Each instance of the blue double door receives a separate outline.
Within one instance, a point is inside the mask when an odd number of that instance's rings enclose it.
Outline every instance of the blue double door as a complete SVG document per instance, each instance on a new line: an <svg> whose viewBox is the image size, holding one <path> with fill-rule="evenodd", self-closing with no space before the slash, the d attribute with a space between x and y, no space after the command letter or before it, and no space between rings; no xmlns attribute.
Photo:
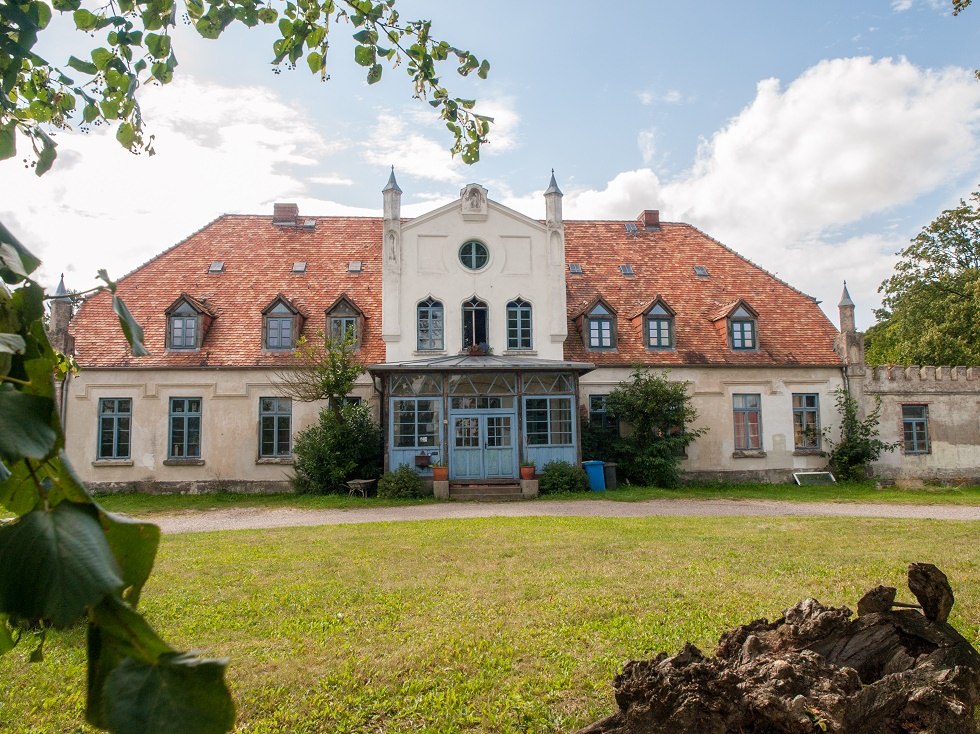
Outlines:
<svg viewBox="0 0 980 734"><path fill-rule="evenodd" d="M517 477L517 462L518 458L516 429L517 425L516 412L503 413L498 411L468 411L450 414L450 479L459 480L500 479Z"/></svg>

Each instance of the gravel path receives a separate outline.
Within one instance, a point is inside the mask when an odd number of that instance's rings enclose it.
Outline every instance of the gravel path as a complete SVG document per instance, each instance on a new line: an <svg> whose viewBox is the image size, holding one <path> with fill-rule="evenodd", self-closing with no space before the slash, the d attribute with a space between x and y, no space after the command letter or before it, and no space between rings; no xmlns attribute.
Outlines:
<svg viewBox="0 0 980 734"><path fill-rule="evenodd" d="M402 507L308 510L288 508L240 508L186 512L170 515L156 515L151 518L166 533L199 532L218 530L248 529L444 519L498 517L627 517L674 516L826 516L980 521L980 506L823 503L798 503L782 501L748 500L653 500L639 502L538 500L531 502L467 503L444 503Z"/></svg>

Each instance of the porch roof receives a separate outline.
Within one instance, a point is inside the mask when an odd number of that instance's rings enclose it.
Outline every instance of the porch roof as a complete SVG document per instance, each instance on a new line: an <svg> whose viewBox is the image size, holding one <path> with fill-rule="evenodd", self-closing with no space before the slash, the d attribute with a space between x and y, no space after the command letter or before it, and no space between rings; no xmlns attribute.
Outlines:
<svg viewBox="0 0 980 734"><path fill-rule="evenodd" d="M592 371L595 367L593 363L543 359L533 357L488 355L475 356L455 354L429 357L423 359L381 363L369 365L367 369L371 373L434 372L499 371L570 371L582 374Z"/></svg>

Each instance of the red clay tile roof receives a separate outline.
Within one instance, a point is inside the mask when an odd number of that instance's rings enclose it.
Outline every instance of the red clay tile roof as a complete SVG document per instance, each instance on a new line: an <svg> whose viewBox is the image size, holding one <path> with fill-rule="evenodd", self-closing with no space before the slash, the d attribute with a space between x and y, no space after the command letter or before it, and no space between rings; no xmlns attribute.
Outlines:
<svg viewBox="0 0 980 734"><path fill-rule="evenodd" d="M131 358L106 293L87 299L70 325L80 366L123 367L275 366L289 363L290 353L262 350L263 309L281 294L307 315L302 332L309 337L325 327L325 311L346 296L365 316L359 359L365 364L385 362L384 344L381 338L381 218L317 217L315 229L274 226L270 216L224 215L120 280L117 290L144 329L150 358ZM606 366L787 365L841 365L833 346L836 330L813 299L786 284L693 227L684 224L662 223L660 229L629 234L622 221L565 221L566 261L583 264L583 275L566 274L569 336L565 344L565 359ZM204 304L215 316L199 351L165 350L166 311L183 292ZM616 313L618 333L615 351L587 350L575 317L600 297ZM724 319L713 324L712 319L725 316L741 299L758 314L758 350L736 351L729 349ZM644 313L658 296L675 314L676 350L656 351L644 348ZM224 272L208 274L211 262L224 261ZM706 266L711 274L705 279L694 274L694 265ZM348 273L348 261L361 260L362 272ZM307 262L305 274L291 272L295 261ZM618 266L630 264L636 275L624 278Z"/></svg>
<svg viewBox="0 0 980 734"><path fill-rule="evenodd" d="M586 349L577 321L570 317L564 358L603 366L644 364L660 366L705 365L757 366L776 365L841 365L841 360L832 348L837 331L813 299L800 292L690 225L663 222L658 230L645 231L641 224L636 235L628 234L623 221L565 221L566 261L583 264L583 275L565 274L569 314L576 315L599 296L617 313L617 347L614 351ZM734 351L729 348L724 320L716 325L711 319L726 315L741 299L757 313L758 350ZM675 312L675 350L651 350L645 347L643 315L657 295ZM623 277L619 265L631 264L636 277ZM694 265L707 266L708 278L697 277Z"/></svg>
<svg viewBox="0 0 980 734"><path fill-rule="evenodd" d="M274 366L290 362L291 353L262 350L263 310L281 294L307 315L302 333L311 338L326 327L325 310L345 295L366 315L359 359L364 364L384 361L384 345L381 339L381 218L303 217L316 220L315 228L273 226L271 216L224 215L118 281L118 292L144 330L146 345L152 356L138 359L131 357L112 310L108 292L87 299L70 325L80 366L123 367ZM166 310L183 292L206 304L215 316L199 351L165 350ZM362 273L348 273L348 261L361 260ZM208 274L211 262L224 261L224 272ZM292 267L294 262L307 261L306 273L293 274Z"/></svg>

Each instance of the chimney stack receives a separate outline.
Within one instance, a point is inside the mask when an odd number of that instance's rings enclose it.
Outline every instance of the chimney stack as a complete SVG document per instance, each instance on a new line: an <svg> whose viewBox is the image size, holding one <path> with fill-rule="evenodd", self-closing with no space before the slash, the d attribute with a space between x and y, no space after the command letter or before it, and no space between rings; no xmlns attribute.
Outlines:
<svg viewBox="0 0 980 734"><path fill-rule="evenodd" d="M658 230L660 227L659 210L644 210L638 218L645 230Z"/></svg>
<svg viewBox="0 0 980 734"><path fill-rule="evenodd" d="M275 203L272 224L279 226L288 226L292 227L297 226L299 215L298 205L293 203Z"/></svg>

